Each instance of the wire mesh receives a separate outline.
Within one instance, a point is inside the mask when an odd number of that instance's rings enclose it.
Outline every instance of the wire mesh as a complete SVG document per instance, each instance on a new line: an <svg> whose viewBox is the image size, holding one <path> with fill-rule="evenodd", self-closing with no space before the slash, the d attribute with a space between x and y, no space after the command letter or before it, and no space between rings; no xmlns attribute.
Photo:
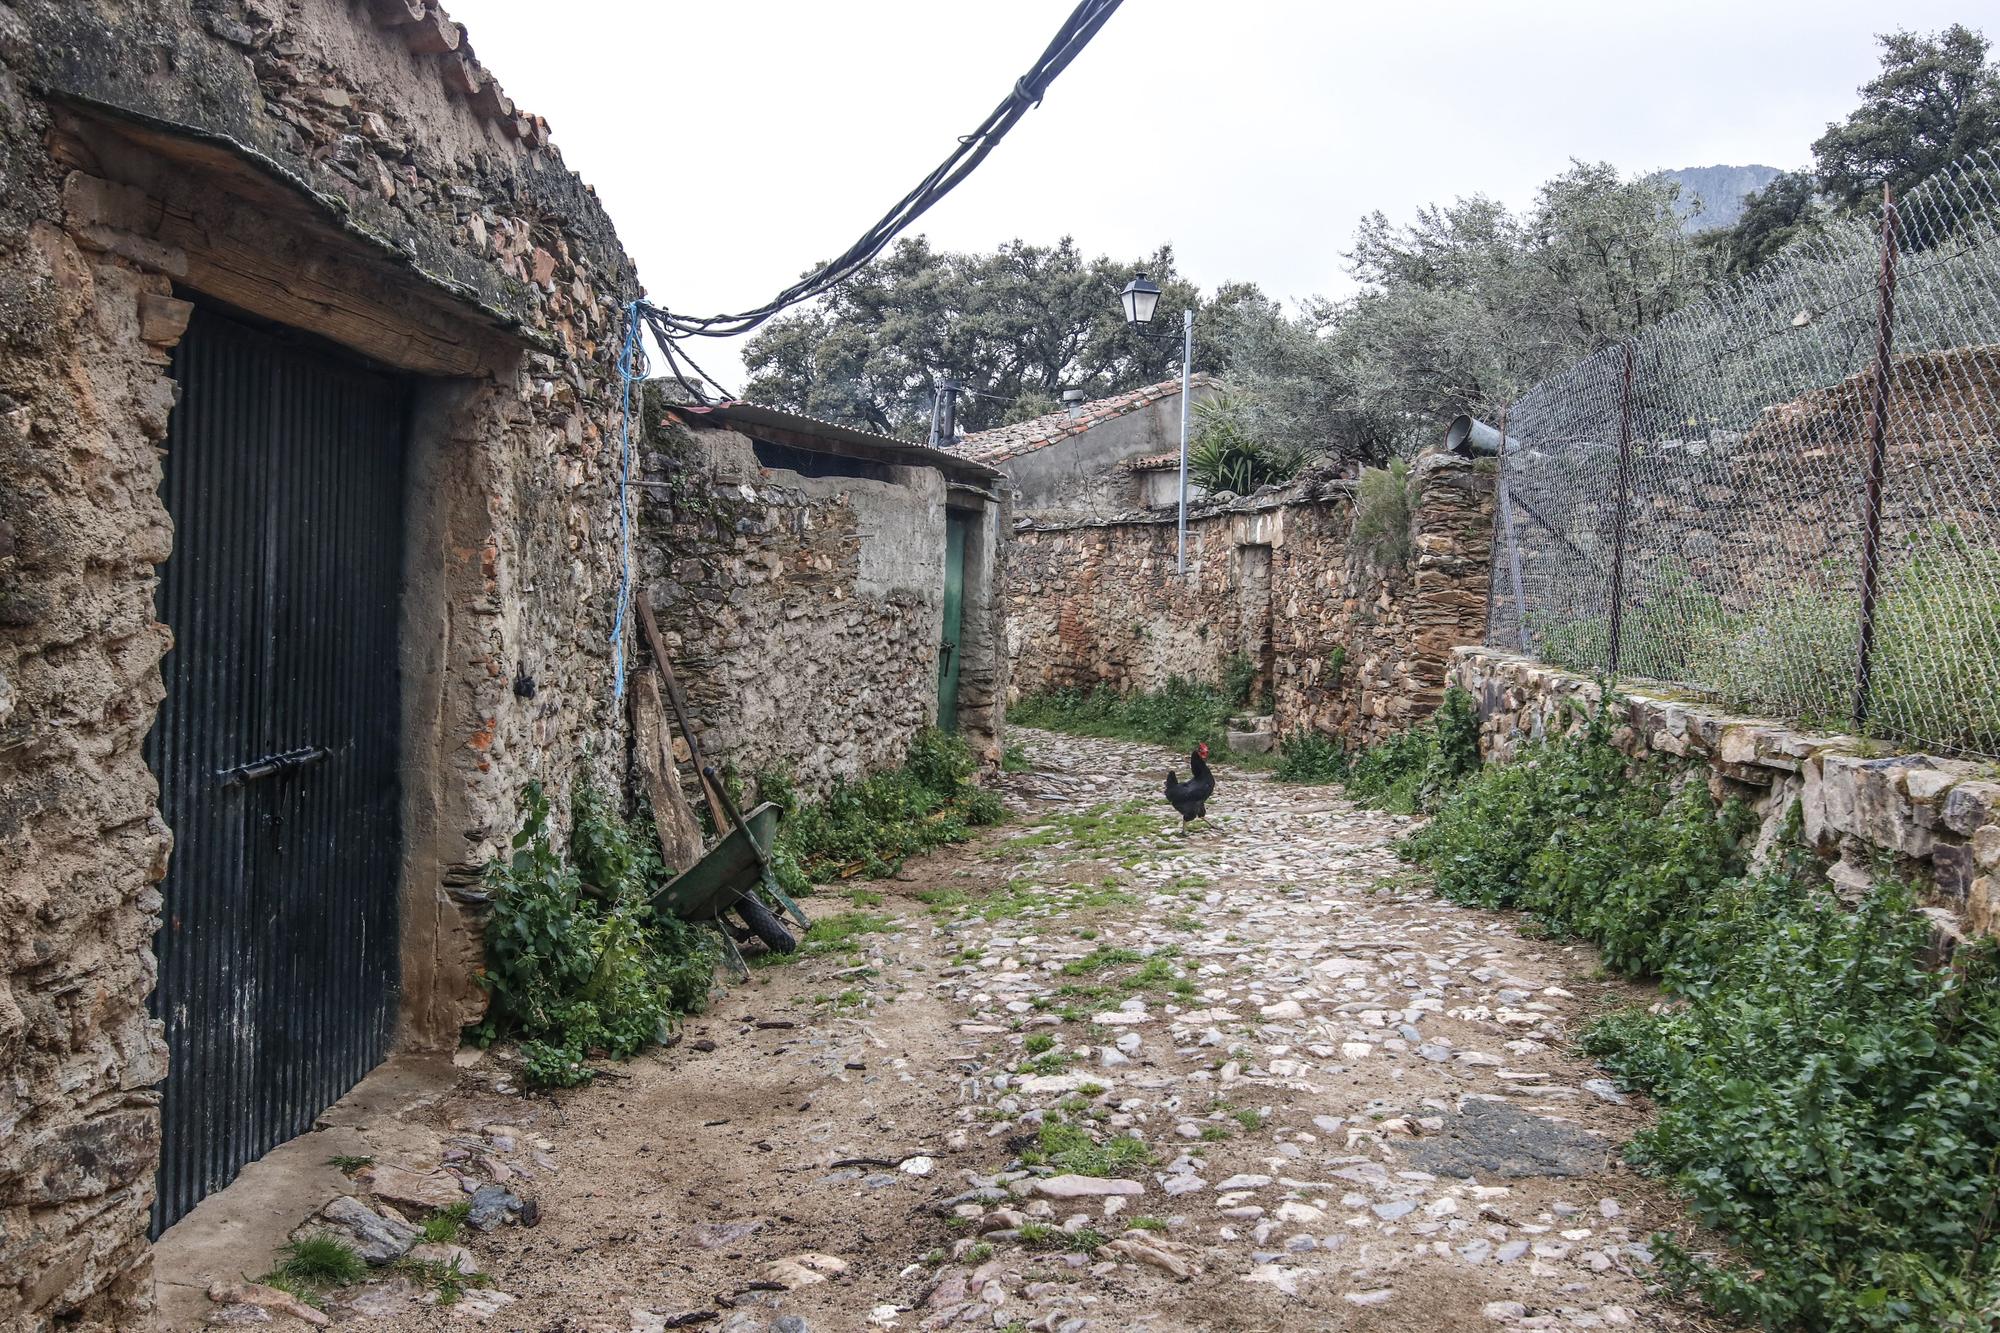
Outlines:
<svg viewBox="0 0 2000 1333"><path fill-rule="evenodd" d="M1792 247L1756 275L1541 383L1508 410L1504 456L1515 542L1496 544L1488 641L1574 670L1655 678L1736 708L1943 751L2000 757L2000 166L1980 153L1929 181L1875 219L1847 219ZM1871 521L1879 532L1872 613L1864 630L1864 579ZM1870 510L1868 478L1879 405L1880 504ZM1885 235L1894 237L1890 303L1883 300ZM1626 485L1620 486L1620 436L1630 414ZM1887 329L1890 355L1877 367L1877 333Z"/></svg>

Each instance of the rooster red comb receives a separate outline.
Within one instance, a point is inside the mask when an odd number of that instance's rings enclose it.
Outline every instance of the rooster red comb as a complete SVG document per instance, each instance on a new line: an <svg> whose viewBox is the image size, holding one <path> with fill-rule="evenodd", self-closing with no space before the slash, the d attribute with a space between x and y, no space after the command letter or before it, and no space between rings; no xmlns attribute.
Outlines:
<svg viewBox="0 0 2000 1333"><path fill-rule="evenodd" d="M1208 745L1204 742L1198 742L1197 748L1197 752L1202 758L1206 759L1210 753Z"/></svg>

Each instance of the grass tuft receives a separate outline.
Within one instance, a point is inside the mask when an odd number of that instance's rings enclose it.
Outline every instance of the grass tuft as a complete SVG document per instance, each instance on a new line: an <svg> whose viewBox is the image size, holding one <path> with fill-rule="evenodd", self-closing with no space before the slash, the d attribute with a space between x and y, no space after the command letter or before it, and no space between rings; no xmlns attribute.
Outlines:
<svg viewBox="0 0 2000 1333"><path fill-rule="evenodd" d="M1072 690L1049 691L1026 696L1009 709L1009 719L1022 725L1081 735L1149 742L1187 751L1205 740L1218 755L1225 753L1229 719L1241 708L1223 690L1176 677L1158 692L1123 695L1102 685L1090 691Z"/></svg>
<svg viewBox="0 0 2000 1333"><path fill-rule="evenodd" d="M1114 1177L1152 1164L1155 1156L1141 1140L1120 1135L1098 1143L1086 1128L1064 1120L1051 1118L1044 1120L1037 1137L1037 1144L1022 1154L1022 1160L1030 1165L1048 1166L1062 1173L1100 1177Z"/></svg>
<svg viewBox="0 0 2000 1333"><path fill-rule="evenodd" d="M312 1235L293 1242L281 1251L281 1259L274 1273L278 1278L309 1287L336 1287L349 1285L360 1280L367 1272L367 1263L350 1243L332 1235Z"/></svg>
<svg viewBox="0 0 2000 1333"><path fill-rule="evenodd" d="M426 1243L441 1244L455 1243L460 1237L469 1214L471 1206L469 1202L460 1202L434 1212L422 1224L423 1239Z"/></svg>

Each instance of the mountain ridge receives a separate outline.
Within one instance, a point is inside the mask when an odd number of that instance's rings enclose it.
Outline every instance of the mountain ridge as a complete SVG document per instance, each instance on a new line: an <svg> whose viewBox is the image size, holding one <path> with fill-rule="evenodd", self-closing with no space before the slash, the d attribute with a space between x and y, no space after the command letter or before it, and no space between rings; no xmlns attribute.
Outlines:
<svg viewBox="0 0 2000 1333"><path fill-rule="evenodd" d="M1681 186L1679 205L1685 230L1695 233L1733 226L1742 216L1745 196L1763 188L1782 173L1781 169L1762 164L1736 165L1719 164L1658 171L1652 174L1654 179L1673 181ZM1699 200L1699 212L1694 211Z"/></svg>

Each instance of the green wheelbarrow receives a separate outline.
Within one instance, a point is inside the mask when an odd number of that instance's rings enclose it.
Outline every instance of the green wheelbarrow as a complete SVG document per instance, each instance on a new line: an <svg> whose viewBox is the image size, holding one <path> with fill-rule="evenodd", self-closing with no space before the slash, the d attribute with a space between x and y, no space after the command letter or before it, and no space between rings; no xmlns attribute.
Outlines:
<svg viewBox="0 0 2000 1333"><path fill-rule="evenodd" d="M767 802L756 806L745 819L725 793L721 797L734 827L698 860L658 891L653 900L654 909L689 922L712 924L723 941L725 955L738 977L747 977L748 970L731 932L721 917L731 911L773 952L791 954L797 944L773 910L758 896L758 887L805 931L811 923L797 903L779 887L770 868L769 854L781 815L778 806ZM713 768L704 770L715 792L722 793Z"/></svg>

